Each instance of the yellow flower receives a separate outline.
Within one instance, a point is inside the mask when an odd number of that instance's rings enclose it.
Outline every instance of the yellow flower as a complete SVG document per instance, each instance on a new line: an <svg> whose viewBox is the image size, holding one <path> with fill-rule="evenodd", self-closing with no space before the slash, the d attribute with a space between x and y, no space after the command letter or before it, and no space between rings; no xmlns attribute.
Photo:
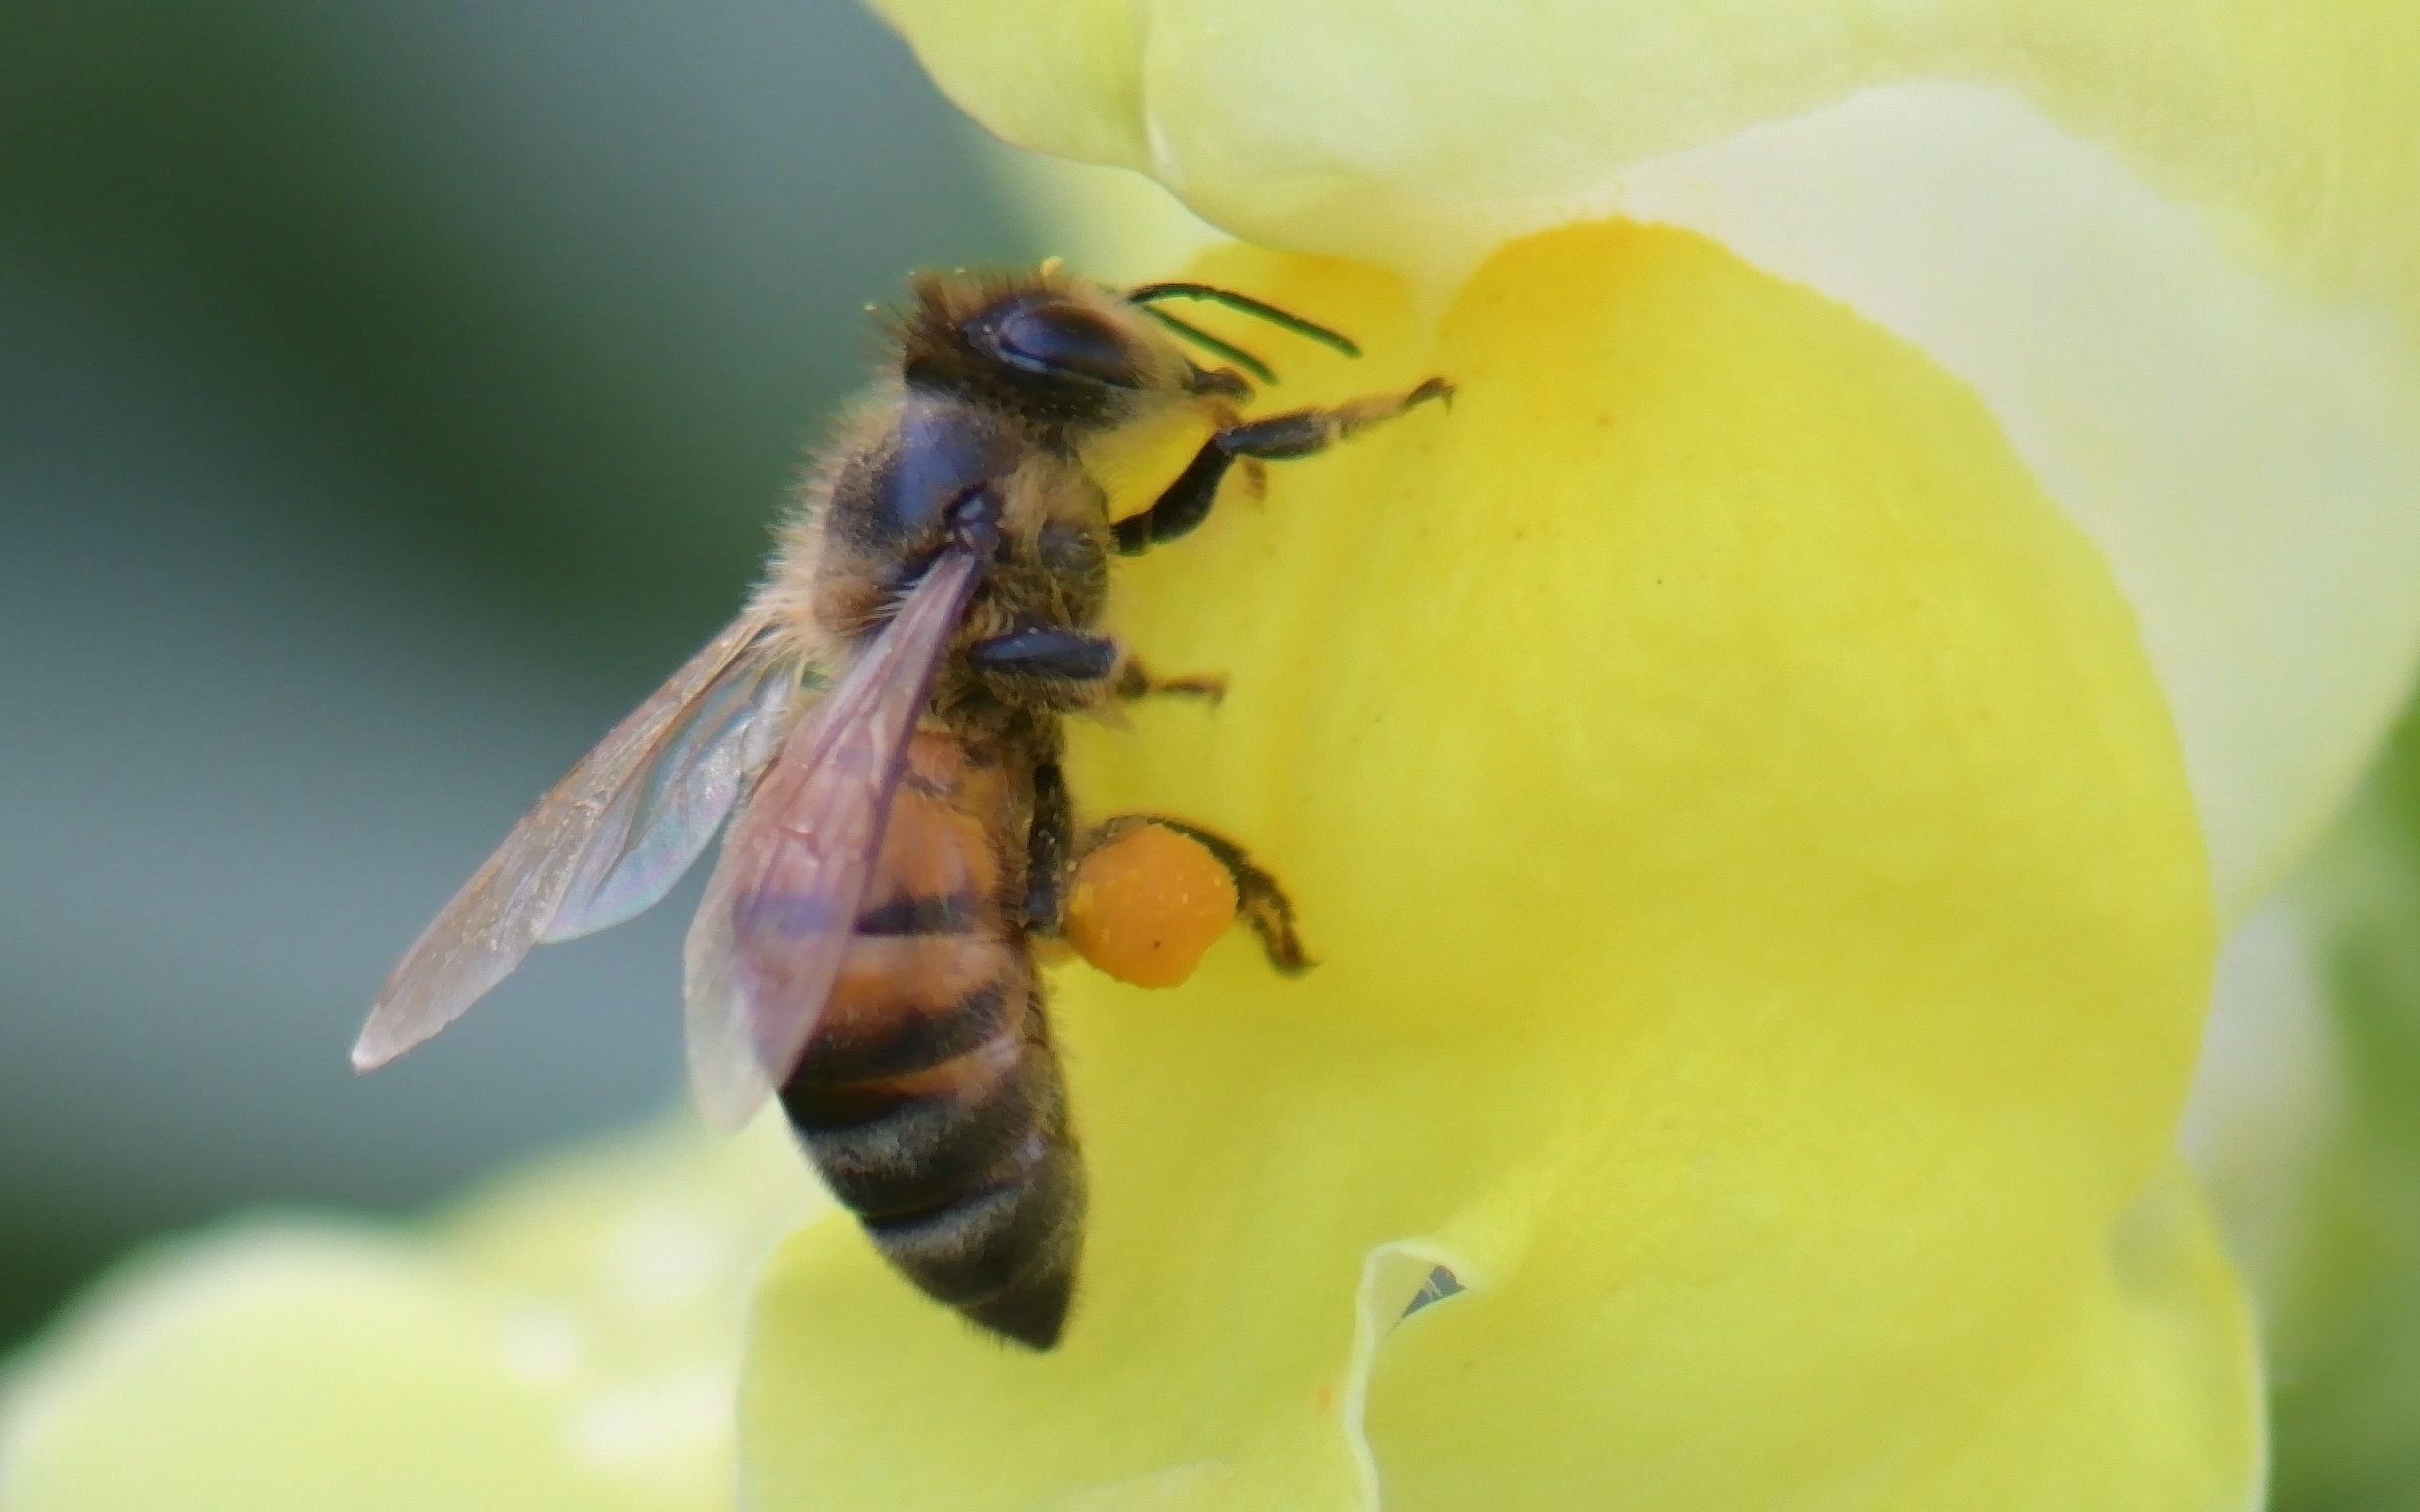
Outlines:
<svg viewBox="0 0 2420 1512"><path fill-rule="evenodd" d="M2420 45L2397 11L1912 6L1049 4L1006 9L895 0L885 6L955 99L1013 142L1150 172L1211 220L1253 238L1194 271L1363 337L1367 362L1289 352L1279 407L1451 375L1459 400L1271 477L1124 579L1125 631L1155 664L1228 674L1223 710L1154 710L1080 747L1082 791L1103 810L1169 809L1242 837L1294 887L1319 971L1282 983L1232 943L1175 994L1062 976L1055 1009L1097 1196L1076 1316L1054 1355L1007 1355L900 1287L844 1225L802 1232L760 1295L741 1421L745 1478L758 1508L2241 1508L2262 1488L2257 1372L2245 1306L2173 1151L2220 924L2242 915L2336 805L2408 682L2420 617L2408 580L2420 540L2420 239L2406 196L2420 114ZM1134 500L1167 474L1165 454L1126 474Z"/></svg>
<svg viewBox="0 0 2420 1512"><path fill-rule="evenodd" d="M1083 790L1104 809L1168 808L1249 840L1296 892L1320 969L1288 983L1230 943L1186 989L1160 997L1067 974L1056 1011L1097 1195L1076 1318L1053 1356L1008 1355L904 1289L841 1224L800 1235L759 1303L742 1437L758 1506L841 1507L1321 1506L1775 1506L1868 1486L1863 1506L2126 1505L2148 1485L2178 1505L2238 1505L2254 1479L2253 1387L2240 1309L2191 1199L2167 1173L2212 948L2203 859L2173 736L2120 596L2095 552L2044 497L1974 397L1916 352L1838 307L1681 232L1597 225L1506 248L1430 322L1368 269L1231 250L1200 272L1365 337L1369 361L1292 357L1286 403L1452 374L1457 404L1299 466L1128 575L1129 633L1154 662L1231 677L1218 714L1156 708L1081 747ZM1398 1323L1439 1265L1465 1290Z"/></svg>
<svg viewBox="0 0 2420 1512"><path fill-rule="evenodd" d="M828 1207L783 1243L756 1297L734 1445L716 1409L733 1364L726 1316L756 1243L810 1209L782 1139L711 1157L686 1137L501 1192L427 1244L315 1228L160 1263L24 1370L0 1434L0 1505L17 1512L133 1507L702 1508L726 1502L732 1461L753 1510L1600 1509L2241 1509L2262 1495L2259 1378L2247 1307L2174 1149L2217 944L2334 809L2406 686L2420 639L2420 12L2365 5L1526 3L886 4L953 97L1012 141L1150 175L1236 234L1192 271L1352 332L1367 359L1288 348L1276 408L1453 377L1459 397L1232 492L1201 531L1126 570L1120 628L1156 667L1227 675L1224 707L1159 706L1078 738L1077 789L1096 811L1173 811L1237 836L1289 883L1319 969L1286 982L1233 939L1169 993L1060 972L1053 1007L1095 1194L1076 1311L1057 1351L1010 1352L913 1294ZM1138 503L1199 436L1158 436L1102 463ZM642 1281L665 1231L692 1236L670 1301ZM1093 227L1102 272L1131 267L1132 223Z"/></svg>

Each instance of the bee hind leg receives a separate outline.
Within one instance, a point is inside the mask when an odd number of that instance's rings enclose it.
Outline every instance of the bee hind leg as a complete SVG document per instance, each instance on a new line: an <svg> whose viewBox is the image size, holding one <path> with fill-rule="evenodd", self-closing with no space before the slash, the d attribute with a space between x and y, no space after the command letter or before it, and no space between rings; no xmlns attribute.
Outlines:
<svg viewBox="0 0 2420 1512"><path fill-rule="evenodd" d="M1286 976L1299 976L1315 964L1306 953L1300 938L1291 899L1275 876L1255 862L1240 845L1216 833L1188 822L1161 815L1131 814L1109 818L1086 834L1071 858L1067 875L1077 877L1088 859L1141 827L1153 827L1180 836L1196 845L1234 883L1237 916L1254 932L1272 966Z"/></svg>
<svg viewBox="0 0 2420 1512"><path fill-rule="evenodd" d="M1306 953L1298 933L1292 901L1276 877L1253 861L1241 846L1213 832L1172 818L1153 816L1150 821L1197 841L1222 865L1236 885L1239 917L1255 932L1273 968L1288 976L1301 975L1315 964Z"/></svg>

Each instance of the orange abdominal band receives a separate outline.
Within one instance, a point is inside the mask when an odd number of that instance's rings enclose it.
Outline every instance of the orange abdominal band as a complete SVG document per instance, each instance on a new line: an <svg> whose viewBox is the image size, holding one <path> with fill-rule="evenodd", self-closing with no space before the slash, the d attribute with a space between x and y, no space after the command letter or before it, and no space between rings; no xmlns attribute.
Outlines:
<svg viewBox="0 0 2420 1512"><path fill-rule="evenodd" d="M1239 907L1235 884L1227 869L1195 839L1157 824L1143 821L1110 836L1082 856L1072 877L1064 934L1077 953L1102 972L1134 985L1157 988L1179 985L1191 975L1205 952L1232 923Z"/></svg>

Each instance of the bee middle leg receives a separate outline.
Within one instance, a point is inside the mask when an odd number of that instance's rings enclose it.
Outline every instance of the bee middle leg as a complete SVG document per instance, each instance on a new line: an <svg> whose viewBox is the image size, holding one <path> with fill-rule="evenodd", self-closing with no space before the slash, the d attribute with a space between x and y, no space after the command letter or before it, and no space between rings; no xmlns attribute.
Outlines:
<svg viewBox="0 0 2420 1512"><path fill-rule="evenodd" d="M1027 888L1023 907L1028 930L1050 938L1062 934L1068 886L1074 863L1075 832L1072 804L1061 765L1053 758L1035 768L1032 818L1028 830Z"/></svg>
<svg viewBox="0 0 2420 1512"><path fill-rule="evenodd" d="M1149 674L1137 659L1125 658L1117 641L1063 627L1025 627L977 642L966 651L968 661L978 671L1034 690L1055 692L1043 700L1056 707L1080 707L1097 701L1101 691L1121 702L1156 696L1194 697L1214 705L1224 697L1225 679L1208 675L1162 678Z"/></svg>
<svg viewBox="0 0 2420 1512"><path fill-rule="evenodd" d="M967 662L978 671L993 676L1040 683L1105 684L1118 669L1121 649L1114 640L1060 626L1027 626L979 641L966 649Z"/></svg>
<svg viewBox="0 0 2420 1512"><path fill-rule="evenodd" d="M1033 804L1027 839L1027 887L1023 908L1027 929L1051 938L1062 933L1070 881L1080 857L1072 804L1061 765L1054 757L1036 766L1033 779ZM1236 879L1240 910L1253 917L1253 900L1264 891L1274 895L1287 939L1292 937L1291 909L1273 881L1247 860L1239 847L1176 821L1158 821L1198 841ZM1130 671L1121 675L1114 691L1124 700L1159 695L1199 697L1214 703L1224 694L1224 679L1210 677L1154 680L1129 663ZM1121 822L1111 821L1096 828L1084 838L1083 851L1096 848Z"/></svg>
<svg viewBox="0 0 2420 1512"><path fill-rule="evenodd" d="M1431 378L1400 394L1369 396L1322 409L1306 409L1234 424L1211 435L1176 479L1151 506L1113 525L1115 547L1122 555L1135 555L1189 533L1206 519L1227 471L1239 461L1282 461L1311 456L1352 435L1428 401L1451 399L1452 385L1442 378Z"/></svg>
<svg viewBox="0 0 2420 1512"><path fill-rule="evenodd" d="M1111 690L1114 696L1124 702L1159 696L1196 698L1214 707L1223 700L1227 685L1224 676L1204 675L1163 678L1148 673L1138 659L1129 659L1120 670Z"/></svg>

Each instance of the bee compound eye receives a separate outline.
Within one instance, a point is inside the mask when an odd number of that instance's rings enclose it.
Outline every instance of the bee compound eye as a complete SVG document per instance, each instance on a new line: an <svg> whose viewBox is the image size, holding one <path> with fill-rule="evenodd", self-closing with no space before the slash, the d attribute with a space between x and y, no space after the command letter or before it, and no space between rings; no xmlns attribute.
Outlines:
<svg viewBox="0 0 2420 1512"><path fill-rule="evenodd" d="M1073 378L1114 387L1136 387L1141 379L1141 355L1130 336L1095 310L1073 303L1055 300L1015 302L985 317L978 335L1003 362L1039 376Z"/></svg>

